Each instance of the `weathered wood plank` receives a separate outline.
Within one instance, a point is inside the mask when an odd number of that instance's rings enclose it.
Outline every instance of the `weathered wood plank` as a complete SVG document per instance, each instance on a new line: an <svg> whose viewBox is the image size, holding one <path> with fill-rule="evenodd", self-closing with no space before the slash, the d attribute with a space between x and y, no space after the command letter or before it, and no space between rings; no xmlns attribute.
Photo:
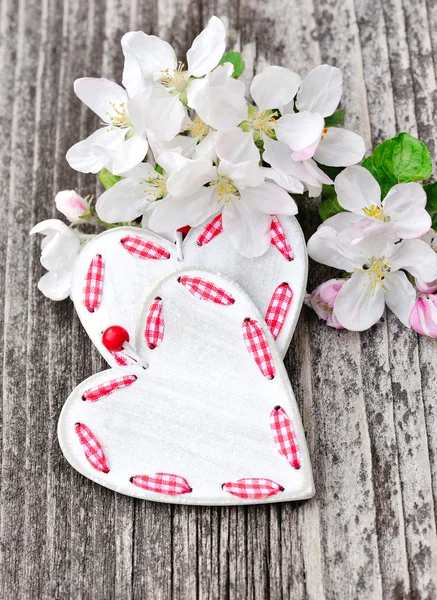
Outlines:
<svg viewBox="0 0 437 600"><path fill-rule="evenodd" d="M247 65L246 80L269 63L283 64L303 74L324 60L342 68L345 74L344 105L348 107L347 125L363 134L369 147L400 130L418 133L433 150L437 149L435 64L437 11L423 0L377 2L373 0L285 1L199 2L160 0L21 1L1 0L0 115L2 126L0 212L8 234L0 237L0 263L2 330L2 423L0 534L0 575L2 598L39 598L270 599L433 598L437 593L437 542L434 507L437 500L436 342L409 333L392 317L362 335L326 330L311 312L305 309L286 362L302 414L315 473L317 497L304 503L245 508L184 508L137 501L99 488L73 471L65 462L57 445L56 426L60 409L72 386L103 367L68 303L55 304L43 298L35 287L40 273L38 240L28 238L28 229L39 220L55 216L52 199L59 188L80 188L83 193L96 193L96 178L71 172L64 158L69 146L91 132L97 120L72 94L73 79L86 75L120 79L123 62L118 41L127 29L140 29L168 38L182 60L191 41L214 12L227 21L231 47L242 49ZM315 204L309 202L299 217L307 235L318 225ZM330 271L319 266L312 269L311 286L320 282Z"/></svg>

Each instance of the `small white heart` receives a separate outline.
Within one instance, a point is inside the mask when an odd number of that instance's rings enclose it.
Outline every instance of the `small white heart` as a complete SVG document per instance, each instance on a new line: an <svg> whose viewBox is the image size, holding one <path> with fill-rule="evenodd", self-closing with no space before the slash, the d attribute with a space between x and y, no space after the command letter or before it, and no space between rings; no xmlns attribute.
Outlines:
<svg viewBox="0 0 437 600"><path fill-rule="evenodd" d="M287 282L292 290L293 298L281 330L276 340L281 355L285 356L299 316L304 298L307 278L307 251L302 231L295 217L280 217L280 223L293 252L294 260L288 261L274 245L260 258L250 259L240 256L232 246L224 232L216 236L209 243L199 246L197 242L205 229L205 225L192 229L182 244L183 262L178 260L175 244L151 232L137 228L123 227L104 232L87 244L80 254L73 274L71 295L77 312L92 341L112 367L119 364L101 343L102 332L111 325L122 325L133 337L140 303L151 286L166 274L178 268L193 266L209 268L237 282L251 298L264 317L274 291L282 282ZM97 255L101 256L104 270L101 301L98 309L91 312L84 306L84 284L92 261ZM129 237L153 243L168 253L169 259L143 259L136 255L129 254L120 241Z"/></svg>
<svg viewBox="0 0 437 600"><path fill-rule="evenodd" d="M213 272L192 267L168 274L141 300L142 308L137 322L136 343L140 361L150 366L146 371L137 365L108 370L91 377L77 387L66 401L60 417L58 431L61 448L70 464L85 476L106 487L139 498L183 504L219 505L285 501L310 498L314 493L310 460L298 409L281 357L263 318L250 299L237 284Z"/></svg>

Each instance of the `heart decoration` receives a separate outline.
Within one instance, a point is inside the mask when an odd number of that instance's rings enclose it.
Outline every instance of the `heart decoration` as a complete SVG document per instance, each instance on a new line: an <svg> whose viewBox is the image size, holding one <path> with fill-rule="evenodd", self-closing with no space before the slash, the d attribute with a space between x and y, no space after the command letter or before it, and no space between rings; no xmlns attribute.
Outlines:
<svg viewBox="0 0 437 600"><path fill-rule="evenodd" d="M307 258L305 242L300 226L294 217L274 217L272 221L272 245L264 255L255 259L244 258L237 253L222 230L221 215L207 224L191 229L182 245L183 260L179 260L176 245L168 240L149 231L130 227L120 227L102 233L87 244L80 254L72 278L72 297L77 312L92 341L111 366L124 365L131 362L129 356L111 353L102 345L101 334L109 326L115 324L123 326L132 337L135 330L140 304L150 287L166 274L178 268L191 266L209 268L226 276L241 285L267 320L281 355L286 353L299 316L305 292L307 275Z"/></svg>
<svg viewBox="0 0 437 600"><path fill-rule="evenodd" d="M66 401L60 417L58 431L61 448L70 464L85 476L106 487L139 498L183 504L224 505L272 502L310 498L314 492L310 461L298 408L279 352L269 328L252 301L239 285L218 273L195 267L187 267L164 275L135 304L140 306L135 321L136 363L122 367L116 367L92 376L77 387ZM119 240L126 238L126 231L116 231L117 235L102 234L101 257L115 257L110 251L126 252ZM101 310L106 290L101 294L98 286L89 286L90 306L101 304L96 313ZM106 312L122 318L125 305L121 304ZM92 266L98 281L102 268L98 258ZM120 271L127 265L132 257L123 254ZM149 233L142 235L142 240L152 241ZM116 300L117 288L114 284L112 301ZM103 270L110 269L108 258ZM102 238L110 238L108 246Z"/></svg>

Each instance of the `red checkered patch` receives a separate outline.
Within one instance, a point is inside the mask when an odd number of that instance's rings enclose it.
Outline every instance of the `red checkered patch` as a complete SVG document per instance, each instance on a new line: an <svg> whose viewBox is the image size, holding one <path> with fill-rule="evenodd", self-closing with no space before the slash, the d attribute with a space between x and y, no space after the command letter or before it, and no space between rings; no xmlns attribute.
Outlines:
<svg viewBox="0 0 437 600"><path fill-rule="evenodd" d="M270 425L274 435L274 441L279 453L286 458L290 465L295 469L299 469L301 465L300 460L300 452L293 426L291 421L282 407L276 406L272 411L270 417Z"/></svg>
<svg viewBox="0 0 437 600"><path fill-rule="evenodd" d="M173 496L174 495L178 495L190 493L192 489L186 479L177 475L165 473L157 473L153 476L145 475L138 475L131 477L130 481L138 487L154 492Z"/></svg>
<svg viewBox="0 0 437 600"><path fill-rule="evenodd" d="M101 304L104 276L104 263L101 255L97 254L92 260L88 269L85 279L85 285L83 291L84 294L83 303L87 310L91 313L97 311Z"/></svg>
<svg viewBox="0 0 437 600"><path fill-rule="evenodd" d="M162 342L164 334L164 320L162 316L162 300L160 297L156 297L151 304L148 313L146 320L145 332L144 333L147 345L150 349L154 349Z"/></svg>
<svg viewBox="0 0 437 600"><path fill-rule="evenodd" d="M271 480L262 478L243 478L245 479L240 479L235 482L226 482L222 487L225 491L240 498L249 499L263 499L278 493L284 491L283 487L277 483Z"/></svg>
<svg viewBox="0 0 437 600"><path fill-rule="evenodd" d="M178 280L192 295L199 299L200 299L216 303L222 305L234 305L235 299L223 289L217 286L211 282L197 277L193 277L182 276Z"/></svg>
<svg viewBox="0 0 437 600"><path fill-rule="evenodd" d="M126 366L133 365L137 364L138 361L134 358L128 355L123 351L111 351L111 354L119 366Z"/></svg>
<svg viewBox="0 0 437 600"><path fill-rule="evenodd" d="M293 293L288 283L284 282L277 286L272 296L266 313L265 320L271 332L274 339L276 340L284 324L293 297Z"/></svg>
<svg viewBox="0 0 437 600"><path fill-rule="evenodd" d="M87 390L86 390L82 396L82 400L85 400L91 402L95 402L111 394L116 390L120 388L129 386L137 380L137 375L127 375L109 381L98 385Z"/></svg>
<svg viewBox="0 0 437 600"><path fill-rule="evenodd" d="M78 437L86 458L92 467L98 471L105 473L109 473L109 469L105 455L99 442L89 428L84 423L75 423L75 431Z"/></svg>
<svg viewBox="0 0 437 600"><path fill-rule="evenodd" d="M281 224L279 220L276 215L272 215L271 230L271 244L276 247L279 251L288 261L292 261L294 258L294 254L292 249L286 237Z"/></svg>
<svg viewBox="0 0 437 600"><path fill-rule="evenodd" d="M261 372L267 379L273 379L275 375L275 368L269 347L263 330L257 321L248 318L244 320L242 325L244 341L249 352L255 361Z"/></svg>
<svg viewBox="0 0 437 600"><path fill-rule="evenodd" d="M220 214L213 219L210 223L208 223L203 231L199 236L197 240L197 246L203 246L207 244L219 234L223 231L222 215Z"/></svg>
<svg viewBox="0 0 437 600"><path fill-rule="evenodd" d="M162 247L151 242L152 241L145 240L138 236L126 236L121 241L122 246L132 255L145 259L153 259L157 260L170 258L170 253Z"/></svg>

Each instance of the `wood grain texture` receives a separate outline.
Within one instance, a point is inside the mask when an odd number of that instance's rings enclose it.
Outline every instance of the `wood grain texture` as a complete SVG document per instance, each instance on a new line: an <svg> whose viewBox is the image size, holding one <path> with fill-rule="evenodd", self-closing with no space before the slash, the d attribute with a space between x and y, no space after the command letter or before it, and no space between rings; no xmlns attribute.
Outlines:
<svg viewBox="0 0 437 600"><path fill-rule="evenodd" d="M418 337L401 326L391 314L375 327L361 335L327 330L309 310L304 310L286 361L301 412L313 461L317 498L306 502L242 508L205 508L169 506L139 501L100 488L70 469L57 445L56 428L59 412L72 386L104 367L76 318L71 303L51 303L38 292L36 284L43 271L39 264L39 240L27 236L32 224L55 215L54 196L58 189L75 188L89 194L99 189L95 178L72 172L64 159L67 148L93 130L95 118L72 94L73 79L85 75L120 79L123 61L118 42L125 31L136 28L165 37L182 56L212 13L224 19L229 29L229 48L242 50L247 66L245 81L269 62L288 66L303 74L322 61L342 67L345 77L344 105L348 108L347 125L364 135L368 148L403 129L421 137L437 156L436 108L437 4L429 0L305 0L238 0L0 0L0 110L2 141L0 148L0 209L3 228L0 238L0 282L2 407L0 519L0 598L9 599L115 599L344 600L359 599L432 600L437 598L437 410L436 341ZM307 236L318 226L315 202L307 202L299 217ZM310 284L311 288L329 274L326 268L312 264Z"/></svg>

